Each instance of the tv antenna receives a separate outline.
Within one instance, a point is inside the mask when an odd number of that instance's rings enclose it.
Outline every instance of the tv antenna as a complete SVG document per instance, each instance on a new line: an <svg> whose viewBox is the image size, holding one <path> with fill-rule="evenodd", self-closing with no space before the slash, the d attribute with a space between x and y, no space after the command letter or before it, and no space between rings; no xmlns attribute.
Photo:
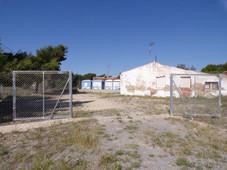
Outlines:
<svg viewBox="0 0 227 170"><path fill-rule="evenodd" d="M151 60L151 47L156 43L154 42L149 42L149 54Z"/></svg>
<svg viewBox="0 0 227 170"><path fill-rule="evenodd" d="M110 71L110 64L108 64L107 67L107 75L105 76L109 77Z"/></svg>

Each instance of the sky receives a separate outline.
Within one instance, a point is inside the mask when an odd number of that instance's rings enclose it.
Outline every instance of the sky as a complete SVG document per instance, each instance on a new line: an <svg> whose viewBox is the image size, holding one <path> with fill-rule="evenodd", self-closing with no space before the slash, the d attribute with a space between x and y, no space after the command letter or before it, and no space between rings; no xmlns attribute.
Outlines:
<svg viewBox="0 0 227 170"><path fill-rule="evenodd" d="M157 56L157 61L162 64L172 66L176 66L179 64L185 64L189 67L194 66L199 71L208 64L223 64L227 62L227 0L19 0L0 0L0 35L2 44L14 51L22 50L36 55L36 50L43 47L50 45L54 46L62 44L68 47L67 60L61 63L61 70L72 70L74 74L96 73L97 75L106 74L118 77L119 73L154 61L155 56ZM149 42L156 42L151 48L151 56L149 56Z"/></svg>

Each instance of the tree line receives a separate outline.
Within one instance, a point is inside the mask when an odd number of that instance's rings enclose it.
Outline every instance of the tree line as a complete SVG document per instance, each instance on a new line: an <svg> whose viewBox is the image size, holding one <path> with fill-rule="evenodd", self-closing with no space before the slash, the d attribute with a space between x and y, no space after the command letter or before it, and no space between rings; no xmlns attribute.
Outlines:
<svg viewBox="0 0 227 170"><path fill-rule="evenodd" d="M208 64L207 66L200 70L205 73L216 74L223 73L227 71L227 62L224 64L220 64L216 65L212 64Z"/></svg>
<svg viewBox="0 0 227 170"><path fill-rule="evenodd" d="M51 71L52 70L56 71L60 70L61 62L65 60L66 60L66 53L68 52L68 48L63 45L59 45L54 47L52 46L45 47L41 48L36 51L36 55L34 55L30 53L18 51L17 53L7 52L5 52L3 48L0 46L0 85L8 86L12 86L12 71L17 70L41 70L39 71L47 70ZM17 87L18 86L30 85L35 84L35 89L34 93L38 93L39 89L39 85L42 81L42 75L36 74L32 75L30 75L26 77L20 76L18 78L16 82ZM50 80L50 84L54 89L56 82L58 80L55 75L50 75L52 76L47 78Z"/></svg>
<svg viewBox="0 0 227 170"><path fill-rule="evenodd" d="M34 55L30 53L19 51L16 53L9 52L5 52L3 48L0 45L0 82L1 84L6 83L10 86L12 83L12 78L6 76L11 75L12 71L17 70L25 70L30 71L28 70L49 71L60 71L60 67L62 63L62 62L66 60L66 55L68 51L68 47L63 45L60 45L56 46L49 46L41 48L36 51L36 55ZM83 75L77 74L73 74L73 87L79 87L81 81L87 79L91 80L98 75L94 74L96 73L88 73ZM36 79L36 93L38 90L38 85L42 82L42 78L38 76L31 76L31 78ZM20 81L24 81L26 83L33 82L28 79L24 79ZM98 76L104 77L107 75L103 74ZM18 83L21 84L23 83Z"/></svg>
<svg viewBox="0 0 227 170"><path fill-rule="evenodd" d="M41 48L36 51L36 55L34 55L30 53L19 51L16 53L9 52L5 52L3 48L0 45L0 80L2 83L1 79L4 79L4 75L1 73L10 73L15 70L44 70L59 71L61 66L62 62L66 60L66 55L68 51L68 47L60 44L61 45L53 46L49 46ZM227 70L227 62L224 64L215 65L213 64L209 64L205 67L201 69L201 72L215 74L222 73ZM77 74L73 74L73 85L74 87L78 87L78 86L82 80L88 79L92 80L94 76L98 76L94 73L88 73L83 75ZM197 69L193 66L189 68L184 64L178 64L177 67L180 68L187 70L195 70ZM102 77L106 76L107 75L103 74L102 75L98 75ZM39 82L37 82L38 86Z"/></svg>
<svg viewBox="0 0 227 170"><path fill-rule="evenodd" d="M4 52L4 51L0 45L0 73L7 73L11 72L15 70L60 70L60 66L62 61L66 60L66 53L68 52L68 48L63 45L59 45L54 47L52 46L45 47L41 48L36 51L36 55L33 55L30 53L18 51L17 53L8 52Z"/></svg>
<svg viewBox="0 0 227 170"><path fill-rule="evenodd" d="M217 65L213 64L209 64L205 67L201 69L201 72L205 73L214 74L221 74L225 72L227 72L227 62L224 64L219 64ZM197 69L193 66L189 67L191 68L188 67L184 64L179 64L175 67L187 70L191 70L195 71Z"/></svg>

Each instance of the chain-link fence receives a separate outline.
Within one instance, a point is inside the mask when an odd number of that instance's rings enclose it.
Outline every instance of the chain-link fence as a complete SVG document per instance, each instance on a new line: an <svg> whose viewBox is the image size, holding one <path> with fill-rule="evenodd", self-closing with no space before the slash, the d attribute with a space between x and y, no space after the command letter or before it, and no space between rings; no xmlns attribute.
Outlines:
<svg viewBox="0 0 227 170"><path fill-rule="evenodd" d="M13 108L13 104L12 87L12 83L13 85L12 78L12 73L0 73L0 123L4 123L7 122L12 121L13 117L12 118Z"/></svg>
<svg viewBox="0 0 227 170"><path fill-rule="evenodd" d="M170 98L170 115L179 115L200 116L221 116L222 112L221 105L221 75L201 74L171 74Z"/></svg>
<svg viewBox="0 0 227 170"><path fill-rule="evenodd" d="M55 118L72 117L72 73L68 71L14 71L13 74L13 119L16 120L39 119L51 118Z"/></svg>

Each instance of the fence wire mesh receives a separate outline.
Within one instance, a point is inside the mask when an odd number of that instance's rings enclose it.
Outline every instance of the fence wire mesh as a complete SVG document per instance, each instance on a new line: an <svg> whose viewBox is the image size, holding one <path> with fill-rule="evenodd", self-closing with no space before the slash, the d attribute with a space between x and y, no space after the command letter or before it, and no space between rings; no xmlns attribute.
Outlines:
<svg viewBox="0 0 227 170"><path fill-rule="evenodd" d="M72 91L71 82L72 84L71 72L55 71L14 71L13 74L13 118L16 120L39 119L71 117L72 113Z"/></svg>
<svg viewBox="0 0 227 170"><path fill-rule="evenodd" d="M13 117L12 118L13 108L13 104L12 87L12 83L13 85L12 78L12 73L0 73L0 123L3 123L7 122L12 121Z"/></svg>
<svg viewBox="0 0 227 170"><path fill-rule="evenodd" d="M201 74L172 74L171 77L171 90L170 88L171 102L170 109L171 115L178 115L201 116L221 116L221 75Z"/></svg>

